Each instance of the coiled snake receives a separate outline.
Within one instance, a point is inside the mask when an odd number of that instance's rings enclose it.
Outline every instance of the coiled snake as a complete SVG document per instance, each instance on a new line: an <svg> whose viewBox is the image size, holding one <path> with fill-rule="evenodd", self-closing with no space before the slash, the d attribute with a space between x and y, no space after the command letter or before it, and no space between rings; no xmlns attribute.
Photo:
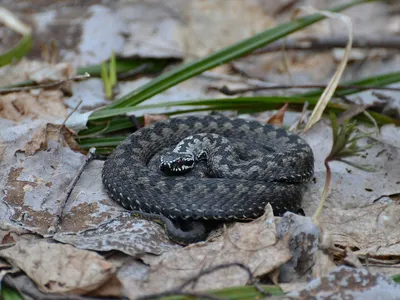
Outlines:
<svg viewBox="0 0 400 300"><path fill-rule="evenodd" d="M190 116L174 118L158 122L134 132L116 148L105 162L102 173L103 183L111 198L129 210L135 211L139 216L157 221L165 226L168 236L179 243L185 244L205 239L206 233L203 221L212 219L225 221L254 219L262 215L268 202L272 205L275 214L280 215L287 211L296 211L300 208L303 183L310 180L313 175L314 158L310 146L298 136L281 128L242 119L231 119L221 116ZM184 225L183 229L176 227L179 221Z"/></svg>

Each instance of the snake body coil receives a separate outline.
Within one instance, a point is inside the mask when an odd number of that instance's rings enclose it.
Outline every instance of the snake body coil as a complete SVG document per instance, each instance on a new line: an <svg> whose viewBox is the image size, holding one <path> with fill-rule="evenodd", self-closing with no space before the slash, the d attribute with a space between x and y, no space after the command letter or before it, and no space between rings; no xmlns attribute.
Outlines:
<svg viewBox="0 0 400 300"><path fill-rule="evenodd" d="M167 222L171 220L243 220L254 219L262 215L268 202L272 205L275 214L280 215L287 211L296 211L300 208L303 183L310 180L313 175L314 158L310 146L298 136L281 128L242 119L231 119L220 116L190 116L170 119L152 124L137 131L125 139L113 152L105 162L102 173L103 183L112 199L128 209L143 212L147 215L158 215ZM197 178L196 167L185 176L167 176L160 171L159 161L188 136L191 143L185 145L185 151L197 145L195 139L201 137L208 146L205 171ZM190 231L187 237L177 236L176 240L193 241L199 237L190 237ZM170 230L169 234L173 239L174 232ZM230 155L225 154L228 147Z"/></svg>

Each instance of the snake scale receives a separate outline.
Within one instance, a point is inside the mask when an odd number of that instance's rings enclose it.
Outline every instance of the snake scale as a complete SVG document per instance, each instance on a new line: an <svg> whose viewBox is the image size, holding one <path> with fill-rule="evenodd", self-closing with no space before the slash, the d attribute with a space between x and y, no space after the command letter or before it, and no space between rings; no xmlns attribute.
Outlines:
<svg viewBox="0 0 400 300"><path fill-rule="evenodd" d="M287 211L297 211L300 207L304 184L313 177L314 160L313 153L309 145L297 135L278 127L238 118L232 119L222 116L213 116L192 116L171 118L140 129L129 136L110 154L103 167L102 176L103 183L111 198L127 209L135 211L140 216L154 220L164 225L168 235L172 239L183 244L205 239L205 230L203 224L208 220L230 221L235 220L249 220L257 218L263 214L267 203L271 203L275 215L281 215ZM172 166L166 160L171 154L175 155L180 149L184 152L198 151L195 155L196 164L189 163L192 169L172 176L162 168L169 167L172 172L178 167L185 168L186 158L178 159L178 165ZM186 231L178 228L177 222L188 223Z"/></svg>

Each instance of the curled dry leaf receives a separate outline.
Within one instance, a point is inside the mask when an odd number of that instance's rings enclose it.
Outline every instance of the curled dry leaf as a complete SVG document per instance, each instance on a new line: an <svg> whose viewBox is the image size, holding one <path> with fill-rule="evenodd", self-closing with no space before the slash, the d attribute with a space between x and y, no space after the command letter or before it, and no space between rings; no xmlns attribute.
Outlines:
<svg viewBox="0 0 400 300"><path fill-rule="evenodd" d="M25 272L38 286L41 291L50 293L85 294L97 288L113 276L115 270L112 264L108 262L101 256L94 252L77 249L69 245L50 243L43 240L34 242L20 241L13 247L0 251L0 256L4 258L13 265L17 266Z"/></svg>
<svg viewBox="0 0 400 300"><path fill-rule="evenodd" d="M327 276L313 280L302 290L291 293L287 295L296 299L364 299L366 300L385 299L398 299L400 296L400 285L397 284L391 279L382 275L372 273L365 269L354 269L346 266L342 266L337 268Z"/></svg>
<svg viewBox="0 0 400 300"><path fill-rule="evenodd" d="M24 151L27 156L31 156L32 155L38 151L43 150L47 148L47 140L46 127L48 127L44 124L42 124L35 132L31 140L26 143L24 147Z"/></svg>
<svg viewBox="0 0 400 300"><path fill-rule="evenodd" d="M134 289L125 286L125 290L131 292L126 296L133 297L150 293L161 292L176 288L190 278L195 276L201 271L218 265L235 262L247 265L255 276L262 276L271 272L290 259L291 255L288 245L288 239L277 240L275 224L271 206L268 204L265 215L250 223L234 223L225 230L223 235L209 239L209 241L191 245L187 247L164 253L157 257L153 255L146 255L142 256L143 261L150 266L146 279L141 284L133 283L136 287L140 285L141 289ZM247 284L249 278L247 272L234 266L229 268L219 270L200 278L194 286L187 287L187 291L202 291Z"/></svg>
<svg viewBox="0 0 400 300"><path fill-rule="evenodd" d="M42 150L46 150L48 146L48 141L63 142L64 146L68 146L74 150L78 150L79 146L74 138L74 133L64 126L61 128L62 125L56 125L48 123L46 124L42 124L35 132L32 137L24 146L23 150L27 156L30 156L37 152Z"/></svg>
<svg viewBox="0 0 400 300"><path fill-rule="evenodd" d="M269 124L280 126L282 126L284 118L284 116L288 106L288 103L285 103L279 110L279 111L269 118L267 122Z"/></svg>

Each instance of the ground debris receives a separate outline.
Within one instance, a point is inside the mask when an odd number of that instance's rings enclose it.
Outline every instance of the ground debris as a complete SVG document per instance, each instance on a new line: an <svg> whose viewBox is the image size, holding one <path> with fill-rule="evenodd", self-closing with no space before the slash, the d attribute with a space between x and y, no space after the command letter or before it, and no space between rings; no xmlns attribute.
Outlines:
<svg viewBox="0 0 400 300"><path fill-rule="evenodd" d="M84 294L97 288L113 276L115 269L112 264L108 262L102 257L94 252L76 249L72 246L55 243L51 243L44 240L31 242L27 241L19 241L15 246L0 251L0 256L7 260L13 265L17 266L27 274L38 286L41 291L49 293L63 293Z"/></svg>
<svg viewBox="0 0 400 300"><path fill-rule="evenodd" d="M308 284L303 290L289 293L288 296L297 299L361 299L365 300L382 299L398 299L400 296L400 285L396 284L393 280L385 276L369 272L367 269L355 269L344 266L340 266L333 271L327 276L315 279Z"/></svg>

